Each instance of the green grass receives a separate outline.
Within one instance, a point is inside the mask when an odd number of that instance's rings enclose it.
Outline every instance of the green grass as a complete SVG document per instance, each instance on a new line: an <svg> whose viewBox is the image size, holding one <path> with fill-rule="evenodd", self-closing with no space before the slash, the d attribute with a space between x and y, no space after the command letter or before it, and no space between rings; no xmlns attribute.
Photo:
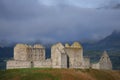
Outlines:
<svg viewBox="0 0 120 80"><path fill-rule="evenodd" d="M11 70L13 69L9 70L6 70L0 71L0 80L34 80L32 79L37 80L44 80L48 79L53 80L58 80L57 77L52 75L52 74L46 72L48 71L52 69L39 69L35 68L37 69L15 69ZM45 70L47 71L45 72L42 71Z"/></svg>
<svg viewBox="0 0 120 80"><path fill-rule="evenodd" d="M60 69L44 68L34 68L30 69L18 69L2 70L0 72L0 80L120 80L120 71L114 71L100 70L84 69L85 70L79 69Z"/></svg>

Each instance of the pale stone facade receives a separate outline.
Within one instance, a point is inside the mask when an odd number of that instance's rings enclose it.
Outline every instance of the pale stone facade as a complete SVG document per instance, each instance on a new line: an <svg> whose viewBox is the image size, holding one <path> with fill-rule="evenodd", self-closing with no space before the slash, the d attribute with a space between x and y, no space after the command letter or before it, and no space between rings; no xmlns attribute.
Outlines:
<svg viewBox="0 0 120 80"><path fill-rule="evenodd" d="M91 65L92 69L100 69L100 66L99 61L98 63L94 63Z"/></svg>
<svg viewBox="0 0 120 80"><path fill-rule="evenodd" d="M51 49L51 53L52 65L53 68L67 68L67 56L65 52L64 47L61 43L59 43L54 45L53 45Z"/></svg>
<svg viewBox="0 0 120 80"><path fill-rule="evenodd" d="M68 67L71 68L84 68L83 63L84 65L83 61L84 63L83 58L83 49L81 45L77 42L75 42L70 46L67 45L69 44L66 44L64 49L66 53L66 54L68 57L67 61L68 59Z"/></svg>
<svg viewBox="0 0 120 80"><path fill-rule="evenodd" d="M14 60L10 60L8 61L7 62L7 69L22 68L31 68L32 65L30 61L20 61Z"/></svg>
<svg viewBox="0 0 120 80"><path fill-rule="evenodd" d="M41 45L37 45L39 44L32 46L24 44L17 44L14 49L14 60L11 60L7 61L7 66L6 64L7 69L20 68L28 68L41 66L42 67L50 67L51 65L51 60L49 60L45 59L45 48Z"/></svg>
<svg viewBox="0 0 120 80"><path fill-rule="evenodd" d="M22 44L17 44L15 48L14 49L14 59L16 60L20 60L27 61L25 60L33 61L37 61L40 60L38 61L45 60L45 48L41 45L36 45L32 46L28 45L24 44L26 45Z"/></svg>
<svg viewBox="0 0 120 80"><path fill-rule="evenodd" d="M43 61L34 61L34 66L32 67L37 68L51 68L52 67L51 60L52 59L47 59Z"/></svg>
<svg viewBox="0 0 120 80"><path fill-rule="evenodd" d="M83 47L78 42L74 42L71 46L67 43L66 45L65 43L65 47L62 43L58 43L52 46L51 49L51 57L50 59L46 59L45 52L45 47L41 46L43 45L37 45L39 44L32 46L24 44L17 44L14 49L14 59L12 60L7 61L7 69L22 68L72 68L89 69L90 67L94 68L95 69L112 69L112 64L110 60L108 55L106 54L103 55L103 57L101 57L100 62L96 64L92 64L92 66L91 66L90 61L90 59L86 57L83 57ZM107 61L106 59L105 57L107 57Z"/></svg>
<svg viewBox="0 0 120 80"><path fill-rule="evenodd" d="M91 66L90 62L90 58L86 57L84 57L84 67L85 69L89 69Z"/></svg>

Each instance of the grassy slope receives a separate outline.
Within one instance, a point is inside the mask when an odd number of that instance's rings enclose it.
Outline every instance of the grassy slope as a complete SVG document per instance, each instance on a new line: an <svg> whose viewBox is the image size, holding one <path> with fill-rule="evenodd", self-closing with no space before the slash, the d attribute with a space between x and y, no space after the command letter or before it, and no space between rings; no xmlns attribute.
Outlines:
<svg viewBox="0 0 120 80"><path fill-rule="evenodd" d="M99 70L95 70L89 69L85 70L75 69L15 69L11 70L8 70L0 71L0 80L120 80L120 71L113 71Z"/></svg>

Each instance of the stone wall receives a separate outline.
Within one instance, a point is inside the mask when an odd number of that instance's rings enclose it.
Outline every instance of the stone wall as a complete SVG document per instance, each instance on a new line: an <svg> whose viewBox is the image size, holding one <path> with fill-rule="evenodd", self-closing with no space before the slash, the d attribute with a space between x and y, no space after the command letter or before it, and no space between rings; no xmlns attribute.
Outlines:
<svg viewBox="0 0 120 80"><path fill-rule="evenodd" d="M90 58L86 57L84 57L84 67L85 69L89 69L91 67L90 64Z"/></svg>
<svg viewBox="0 0 120 80"><path fill-rule="evenodd" d="M44 67L47 66L51 66L51 61L49 60L45 60L45 48L41 45L37 45L39 44L32 46L24 44L17 44L14 49L14 60L11 60L7 61L7 69L20 68L29 68L34 67L34 63L36 68L36 66L37 66L35 61L39 61L40 62L41 61L42 62L41 65L42 63ZM39 62L38 66L40 64ZM42 66L42 65L40 66L41 68Z"/></svg>
<svg viewBox="0 0 120 80"><path fill-rule="evenodd" d="M67 43L65 46L65 51L68 57L68 67L71 68L83 68L83 48L82 47L78 42L74 42L70 47Z"/></svg>
<svg viewBox="0 0 120 80"><path fill-rule="evenodd" d="M51 68L52 67L52 63L51 59L47 59L43 61L35 61L33 62L34 68Z"/></svg>
<svg viewBox="0 0 120 80"><path fill-rule="evenodd" d="M31 66L32 66L30 61L20 61L14 60L11 60L7 61L6 69L7 68L8 69L21 68L31 68Z"/></svg>
<svg viewBox="0 0 120 80"><path fill-rule="evenodd" d="M45 49L43 48L27 48L27 50L28 56L27 54L28 60L35 61L42 61L43 60L44 62L45 58Z"/></svg>
<svg viewBox="0 0 120 80"><path fill-rule="evenodd" d="M27 55L28 55L27 51L27 47L29 46L22 44L17 44L14 49L14 60L27 60Z"/></svg>
<svg viewBox="0 0 120 80"><path fill-rule="evenodd" d="M92 69L100 69L100 65L99 62L97 63L93 63L91 66Z"/></svg>
<svg viewBox="0 0 120 80"><path fill-rule="evenodd" d="M38 61L45 60L45 48L41 45L36 45L32 46L24 44L17 44L14 49L14 60L22 60L27 61L25 60L33 61L37 61L40 60Z"/></svg>
<svg viewBox="0 0 120 80"><path fill-rule="evenodd" d="M107 70L112 69L112 64L110 59L106 51L104 51L103 56L102 54L101 58L99 62L100 66L100 69L109 69Z"/></svg>
<svg viewBox="0 0 120 80"><path fill-rule="evenodd" d="M67 62L68 58L67 60L67 55L65 54L61 54L61 68L68 68Z"/></svg>
<svg viewBox="0 0 120 80"><path fill-rule="evenodd" d="M58 44L53 45L51 49L51 53L52 65L53 68L67 68L67 57L64 50L64 46L60 43L56 43Z"/></svg>
<svg viewBox="0 0 120 80"><path fill-rule="evenodd" d="M95 69L99 69L112 70L112 64L110 59L106 51L104 51L104 52L100 59L98 63L92 64L92 68Z"/></svg>

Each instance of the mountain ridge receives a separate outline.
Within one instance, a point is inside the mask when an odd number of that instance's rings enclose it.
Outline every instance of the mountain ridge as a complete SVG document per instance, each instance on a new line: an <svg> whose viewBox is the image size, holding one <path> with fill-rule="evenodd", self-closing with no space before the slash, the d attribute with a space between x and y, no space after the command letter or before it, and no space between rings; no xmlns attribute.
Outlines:
<svg viewBox="0 0 120 80"><path fill-rule="evenodd" d="M116 50L120 49L120 32L118 31L113 31L110 35L99 41L91 44L92 43L83 43L83 45L85 49L98 50Z"/></svg>

